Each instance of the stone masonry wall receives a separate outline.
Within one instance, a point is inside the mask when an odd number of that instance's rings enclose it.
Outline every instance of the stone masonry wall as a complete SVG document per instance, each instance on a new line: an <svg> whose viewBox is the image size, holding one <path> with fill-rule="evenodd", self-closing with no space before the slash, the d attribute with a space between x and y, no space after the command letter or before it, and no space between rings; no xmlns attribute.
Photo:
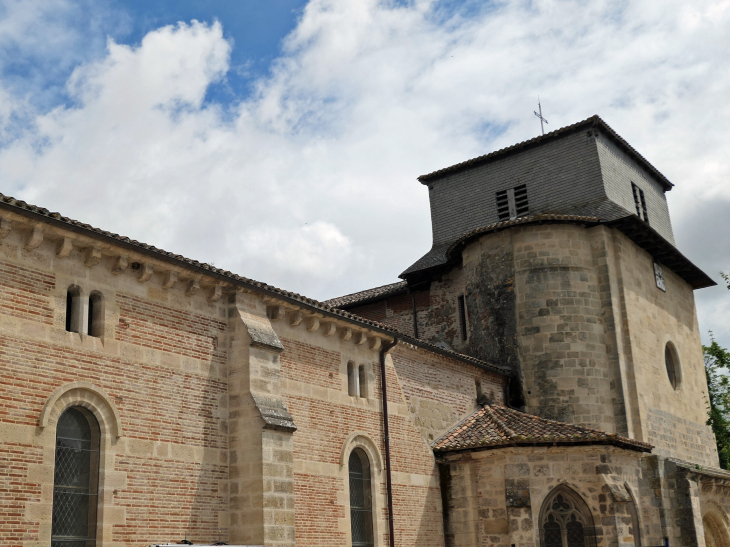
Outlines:
<svg viewBox="0 0 730 547"><path fill-rule="evenodd" d="M347 461L353 448L360 447L368 454L371 464L376 545L387 545L388 536L386 486L382 416L382 394L378 349L372 349L368 343L356 344L356 337L344 340L339 330L335 335L326 327L310 330L288 317L272 323L285 349L282 353L282 389L287 408L298 428L293 435L295 514L297 546L338 546L350 544L349 487ZM442 510L437 468L429 443L477 408L475 380L479 379L485 391L494 393L494 399L501 402L502 378L470 365L400 343L386 359L396 533L396 544L402 546L443 546ZM365 366L366 384L362 398L348 395L347 374L348 362Z"/></svg>
<svg viewBox="0 0 730 547"><path fill-rule="evenodd" d="M442 481L449 510L449 521L447 527L447 547L474 547L486 545L497 547L535 547L539 545L540 512L544 501L556 486L565 485L576 493L588 504L596 530L597 547L634 545L634 534L627 505L631 499L637 500L642 545L659 545L663 543L663 531L658 504L652 495L639 495L644 483L641 453L608 446L583 446L515 447L446 455L442 464Z"/></svg>
<svg viewBox="0 0 730 547"><path fill-rule="evenodd" d="M58 257L57 239L46 239L31 250L28 230L14 228L0 243L0 544L9 547L38 547L50 545L55 449L55 427L38 427L41 414L55 390L80 382L90 384L106 393L119 415L124 434L118 439L108 429L102 439L99 546L142 547L156 541L178 540L186 536L196 541L227 540L227 440L226 306L208 301L204 292L190 298L180 284L163 290L161 274L153 274L147 282L138 282L139 271L131 268L114 276L114 256L89 261L89 251L75 247L65 258ZM65 331L66 291L71 284L79 286L87 300L92 289L103 294L103 333L99 338Z"/></svg>

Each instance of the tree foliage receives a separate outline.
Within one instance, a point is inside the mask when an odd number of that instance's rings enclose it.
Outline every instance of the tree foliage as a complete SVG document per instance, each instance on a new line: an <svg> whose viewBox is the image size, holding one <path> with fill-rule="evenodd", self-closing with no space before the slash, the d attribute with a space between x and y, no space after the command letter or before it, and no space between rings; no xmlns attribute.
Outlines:
<svg viewBox="0 0 730 547"><path fill-rule="evenodd" d="M727 374L727 370L730 366L730 352L718 344L710 331L710 338L711 342L709 346L703 346L705 368L707 380L709 404L707 425L711 426L716 439L720 465L723 469L730 469L730 380Z"/></svg>

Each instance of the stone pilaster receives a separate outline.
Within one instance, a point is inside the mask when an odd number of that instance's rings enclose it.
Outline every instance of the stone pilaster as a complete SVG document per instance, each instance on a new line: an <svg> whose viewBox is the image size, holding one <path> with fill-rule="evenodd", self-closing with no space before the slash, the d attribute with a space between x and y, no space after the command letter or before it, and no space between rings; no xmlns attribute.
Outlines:
<svg viewBox="0 0 730 547"><path fill-rule="evenodd" d="M240 293L232 296L229 311L229 328L231 343L229 355L229 401L230 409L229 432L230 465L229 476L230 506L230 538L232 543L257 544L269 547L287 547L295 545L293 452L292 435L296 428L281 395L281 372L279 355L283 348L266 315L266 304L254 296Z"/></svg>

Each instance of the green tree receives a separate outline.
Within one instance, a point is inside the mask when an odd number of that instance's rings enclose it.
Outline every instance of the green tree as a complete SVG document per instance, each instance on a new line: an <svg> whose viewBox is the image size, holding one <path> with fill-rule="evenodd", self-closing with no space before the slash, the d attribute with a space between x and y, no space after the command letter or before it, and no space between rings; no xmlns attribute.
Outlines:
<svg viewBox="0 0 730 547"><path fill-rule="evenodd" d="M727 370L730 366L730 352L718 344L710 331L710 338L711 342L709 346L703 346L705 370L707 379L709 404L707 425L711 426L715 435L721 468L730 470L730 380L727 375Z"/></svg>

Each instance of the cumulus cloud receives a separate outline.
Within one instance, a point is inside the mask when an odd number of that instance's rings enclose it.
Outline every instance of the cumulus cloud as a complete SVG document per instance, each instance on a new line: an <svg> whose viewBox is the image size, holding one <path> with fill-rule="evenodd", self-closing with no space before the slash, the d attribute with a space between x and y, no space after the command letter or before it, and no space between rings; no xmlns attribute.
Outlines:
<svg viewBox="0 0 730 547"><path fill-rule="evenodd" d="M6 144L0 152L2 191L85 221L280 286L322 299L391 281L431 246L427 192L415 176L537 135L540 127L532 112L539 92L551 130L598 113L678 186L668 195L680 249L709 272L730 268L720 260L720 239L707 236L719 227L710 224L730 210L730 170L723 128L730 122L730 74L725 71L730 2L707 0L692 2L538 0L469 5L470 11L458 12L432 0L406 2L310 0L267 77L254 82L254 94L227 105L205 101L207 89L227 76L231 47L218 23L189 22L157 29L133 47L109 41L102 56L78 63L66 86L73 103L33 113L30 131ZM699 297L702 330L730 331L730 322L713 306L719 300ZM712 204L716 217L702 214ZM0 124L10 116L0 111Z"/></svg>

